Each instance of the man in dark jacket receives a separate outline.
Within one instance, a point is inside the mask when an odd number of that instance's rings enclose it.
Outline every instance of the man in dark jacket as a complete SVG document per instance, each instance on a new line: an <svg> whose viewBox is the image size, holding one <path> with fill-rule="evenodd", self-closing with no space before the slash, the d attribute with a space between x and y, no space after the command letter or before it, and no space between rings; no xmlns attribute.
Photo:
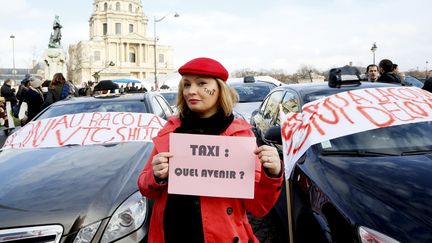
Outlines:
<svg viewBox="0 0 432 243"><path fill-rule="evenodd" d="M424 86L421 88L427 91L432 93L432 78L428 78L424 83Z"/></svg>
<svg viewBox="0 0 432 243"><path fill-rule="evenodd" d="M27 122L28 122L34 118L42 109L42 104L43 106L44 100L43 93L41 89L41 86L43 82L42 80L36 77L31 77L29 80L29 84L30 84L29 88L24 97L27 103L28 108L27 117L28 115Z"/></svg>
<svg viewBox="0 0 432 243"><path fill-rule="evenodd" d="M11 102L11 107L12 107L16 106L18 102L15 93L15 89L11 88L11 81L12 80L8 79L6 80L5 80L1 88L1 96L4 97L6 102L9 101Z"/></svg>
<svg viewBox="0 0 432 243"><path fill-rule="evenodd" d="M25 93L28 91L29 87L29 80L31 77L31 75L30 74L26 74L24 79L22 80L17 92L16 97L19 100L18 107L21 107L22 102L25 102L24 98L26 95Z"/></svg>
<svg viewBox="0 0 432 243"><path fill-rule="evenodd" d="M394 73L393 72L393 62L388 59L384 59L380 61L379 66L380 71L381 75L378 79L377 82L392 83L400 84L402 83L400 77Z"/></svg>

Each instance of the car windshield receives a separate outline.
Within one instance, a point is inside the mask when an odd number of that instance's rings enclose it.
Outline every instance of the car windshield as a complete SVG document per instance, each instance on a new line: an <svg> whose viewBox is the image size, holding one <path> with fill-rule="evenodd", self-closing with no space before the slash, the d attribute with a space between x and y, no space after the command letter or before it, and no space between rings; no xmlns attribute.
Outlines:
<svg viewBox="0 0 432 243"><path fill-rule="evenodd" d="M419 80L414 77L410 76L406 76L404 81L406 84L406 85L410 86L414 86L420 88L422 88L424 84Z"/></svg>
<svg viewBox="0 0 432 243"><path fill-rule="evenodd" d="M430 153L432 149L432 138L429 131L432 131L432 122L421 122L375 129L341 137L322 142L318 145L324 154L334 154L338 152L343 153L350 152L354 152L358 155L362 153L368 154L375 153L380 153L390 155L397 155L419 153ZM322 91L315 92L305 95L305 103L309 102L337 93L333 90L328 90L324 92Z"/></svg>
<svg viewBox="0 0 432 243"><path fill-rule="evenodd" d="M239 96L239 101L240 103L247 102L258 102L262 101L271 90L277 86L270 84L265 84L259 83L261 84L248 84L236 85L232 87L238 92Z"/></svg>
<svg viewBox="0 0 432 243"><path fill-rule="evenodd" d="M75 103L64 104L58 105L53 105L37 118L37 120L69 114L73 114L95 112L125 112L144 113L148 112L143 102L140 102L136 100L121 101L113 100L104 100L102 101L87 102Z"/></svg>
<svg viewBox="0 0 432 243"><path fill-rule="evenodd" d="M175 106L177 102L177 92L162 92L161 94L167 101L171 106Z"/></svg>
<svg viewBox="0 0 432 243"><path fill-rule="evenodd" d="M393 155L397 155L408 154L418 152L430 152L432 148L432 138L429 131L432 131L432 122L421 122L388 127L371 130L362 132L333 139L320 143L320 147L324 152L347 151L355 151L359 152L363 151L370 152L382 152Z"/></svg>

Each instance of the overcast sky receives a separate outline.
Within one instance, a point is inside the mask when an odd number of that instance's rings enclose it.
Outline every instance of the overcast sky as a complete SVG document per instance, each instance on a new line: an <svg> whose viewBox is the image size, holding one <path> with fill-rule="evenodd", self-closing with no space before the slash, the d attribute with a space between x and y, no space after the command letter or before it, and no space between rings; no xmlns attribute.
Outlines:
<svg viewBox="0 0 432 243"><path fill-rule="evenodd" d="M157 24L157 34L160 39L159 43L174 46L174 63L176 68L192 58L203 56L215 58L224 64L230 72L245 68L256 70L281 69L292 74L304 64L323 70L353 62L354 65L365 66L372 62L371 45L377 42L376 61L386 57L399 64L401 71L414 69L425 70L427 61L431 62L428 69L432 68L432 37L430 12L432 8L432 1L428 0L283 0L215 0L211 1L193 0L142 0L144 12L148 19L148 36L153 37L153 16L159 18L174 10L181 14L179 18L168 17ZM12 48L11 33L15 36L15 57L16 67L28 68L33 58L40 60L47 46L55 14L59 15L62 26L62 45L66 51L69 45L89 38L89 30L88 21L91 15L93 0L3 0L3 5L0 9L0 68L12 67Z"/></svg>

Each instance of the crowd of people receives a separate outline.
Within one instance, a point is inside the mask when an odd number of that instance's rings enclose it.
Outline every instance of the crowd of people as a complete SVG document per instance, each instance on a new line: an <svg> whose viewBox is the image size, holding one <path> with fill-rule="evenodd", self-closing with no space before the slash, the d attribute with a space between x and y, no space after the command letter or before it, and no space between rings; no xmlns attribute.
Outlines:
<svg viewBox="0 0 432 243"><path fill-rule="evenodd" d="M66 80L62 73L56 73L51 80L47 80L43 81L41 77L33 75L26 74L24 78L20 83L17 90L13 87L12 80L8 79L4 81L1 87L0 112L0 125L8 127L7 118L2 119L3 114L6 118L6 102L10 102L11 106L11 114L18 125L24 125L32 119L41 111L46 107L60 100L74 96L91 96L108 91L123 93L130 93L147 92L147 90L142 84L139 88L135 83L129 83L120 86L110 80L103 80L110 83L110 88L104 87L105 83L102 81L97 83L91 81L85 82L77 87L71 82Z"/></svg>
<svg viewBox="0 0 432 243"><path fill-rule="evenodd" d="M371 82L379 82L399 84L404 85L405 75L404 73L399 71L398 64L393 63L390 59L382 59L378 65L373 64L367 65L366 72L367 80ZM424 83L422 88L427 91L432 92L432 78L427 78Z"/></svg>
<svg viewBox="0 0 432 243"><path fill-rule="evenodd" d="M1 96L4 98L5 102L10 102L11 106L11 114L15 119L19 119L19 125L23 125L32 119L41 111L46 107L57 101L62 100L70 96L74 96L76 91L74 86L66 80L62 73L56 73L53 77L53 79L48 82L49 84L45 92L42 88L44 82L40 77L27 74L20 84L17 91L11 86L13 82L9 79L4 81L3 85L1 87Z"/></svg>
<svg viewBox="0 0 432 243"><path fill-rule="evenodd" d="M384 59L379 62L379 65L372 64L368 65L366 69L366 73L368 80L368 81L375 82L393 83L398 84L403 84L403 80L404 78L403 73L399 72L398 65L393 63L390 59Z"/></svg>

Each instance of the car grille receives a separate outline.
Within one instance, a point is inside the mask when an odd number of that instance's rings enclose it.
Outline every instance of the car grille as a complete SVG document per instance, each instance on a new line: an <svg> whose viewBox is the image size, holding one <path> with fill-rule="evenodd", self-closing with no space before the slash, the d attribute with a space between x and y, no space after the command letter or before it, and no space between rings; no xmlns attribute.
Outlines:
<svg viewBox="0 0 432 243"><path fill-rule="evenodd" d="M58 243L62 235L63 227L59 225L51 225L47 226L41 226L18 228L0 230L0 242L17 243Z"/></svg>

